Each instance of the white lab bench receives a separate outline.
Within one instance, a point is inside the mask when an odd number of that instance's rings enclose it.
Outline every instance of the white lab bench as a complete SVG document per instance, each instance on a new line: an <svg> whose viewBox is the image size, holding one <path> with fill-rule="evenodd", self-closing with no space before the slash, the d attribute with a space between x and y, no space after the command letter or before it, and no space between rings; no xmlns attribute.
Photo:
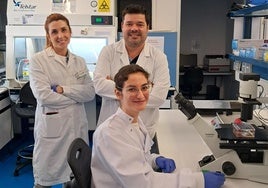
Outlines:
<svg viewBox="0 0 268 188"><path fill-rule="evenodd" d="M210 150L199 134L193 126L194 125L189 124L186 117L180 110L175 109L173 110L160 110L160 117L159 124L157 130L158 143L160 152L163 156L169 157L175 159L177 168L189 168L193 171L200 171L198 162L205 156L211 154ZM239 187L248 188L267 188L268 184L257 183L246 180L226 178L225 185L221 188L235 188ZM268 174L268 168L267 171Z"/></svg>

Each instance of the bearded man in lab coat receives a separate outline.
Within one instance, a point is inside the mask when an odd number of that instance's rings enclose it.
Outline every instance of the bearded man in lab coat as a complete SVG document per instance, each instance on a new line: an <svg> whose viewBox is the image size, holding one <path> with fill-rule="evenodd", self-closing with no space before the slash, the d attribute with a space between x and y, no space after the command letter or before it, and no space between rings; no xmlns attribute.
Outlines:
<svg viewBox="0 0 268 188"><path fill-rule="evenodd" d="M93 80L96 93L97 94L102 97L102 105L98 121L98 125L104 121L113 114L115 113L119 105L119 103L114 93L114 88L115 84L113 80L115 75L121 67L130 64L137 64L143 67L150 75L149 81L153 83L152 91L150 94L150 98L146 107L140 114L140 116L144 123L146 128L148 131L151 138L155 138L156 127L159 117L159 108L165 100L170 86L170 78L167 57L163 52L146 42L147 35L149 28L149 17L146 10L141 6L136 4L134 5L130 5L125 8L122 13L122 21L121 25L122 27L123 39L115 43L104 47L99 55L94 74Z"/></svg>

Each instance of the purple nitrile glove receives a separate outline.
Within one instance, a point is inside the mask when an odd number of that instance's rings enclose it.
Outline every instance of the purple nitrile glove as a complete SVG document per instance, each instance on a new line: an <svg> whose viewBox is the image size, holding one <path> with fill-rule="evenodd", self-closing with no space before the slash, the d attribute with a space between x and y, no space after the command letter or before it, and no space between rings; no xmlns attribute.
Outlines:
<svg viewBox="0 0 268 188"><path fill-rule="evenodd" d="M208 171L203 173L205 181L205 188L219 188L224 184L225 178L224 174L220 172L210 172Z"/></svg>
<svg viewBox="0 0 268 188"><path fill-rule="evenodd" d="M58 92L57 91L56 89L58 85L52 85L51 88L54 92Z"/></svg>
<svg viewBox="0 0 268 188"><path fill-rule="evenodd" d="M166 173L170 173L174 171L176 168L176 166L174 160L172 159L166 158L161 156L156 158L156 163L158 167L162 170L162 172Z"/></svg>

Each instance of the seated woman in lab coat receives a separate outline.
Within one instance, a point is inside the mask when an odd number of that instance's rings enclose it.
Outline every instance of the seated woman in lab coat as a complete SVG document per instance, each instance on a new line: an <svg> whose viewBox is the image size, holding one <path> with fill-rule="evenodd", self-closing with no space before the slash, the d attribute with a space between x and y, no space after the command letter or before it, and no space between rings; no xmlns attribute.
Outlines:
<svg viewBox="0 0 268 188"><path fill-rule="evenodd" d="M152 86L148 80L149 75L140 65L131 64L121 68L114 78L115 84L115 93L120 103L120 107L118 108L117 112L100 125L96 130L93 137L93 149L91 165L94 186L98 188L135 188L139 187L150 188L161 188L165 187L172 188L182 187L186 188L218 188L223 184L225 179L223 174L214 172L209 172L205 173L199 172L192 173L189 169L176 170L175 162L171 159L155 154L151 154L150 150L153 143L143 123L139 117L139 112L145 108L148 100L150 91ZM162 170L162 173L156 171L156 169Z"/></svg>

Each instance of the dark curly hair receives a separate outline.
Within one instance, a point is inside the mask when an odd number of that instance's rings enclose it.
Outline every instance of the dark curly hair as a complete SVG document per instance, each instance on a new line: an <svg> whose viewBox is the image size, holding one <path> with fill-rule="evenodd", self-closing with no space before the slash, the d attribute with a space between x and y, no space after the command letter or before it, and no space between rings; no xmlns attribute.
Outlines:
<svg viewBox="0 0 268 188"><path fill-rule="evenodd" d="M114 78L115 86L117 90L122 91L123 85L124 87L124 82L128 80L128 76L131 74L140 72L141 73L145 76L148 81L149 77L149 73L146 71L140 66L136 64L128 64L130 65L123 66L118 72L115 76Z"/></svg>

